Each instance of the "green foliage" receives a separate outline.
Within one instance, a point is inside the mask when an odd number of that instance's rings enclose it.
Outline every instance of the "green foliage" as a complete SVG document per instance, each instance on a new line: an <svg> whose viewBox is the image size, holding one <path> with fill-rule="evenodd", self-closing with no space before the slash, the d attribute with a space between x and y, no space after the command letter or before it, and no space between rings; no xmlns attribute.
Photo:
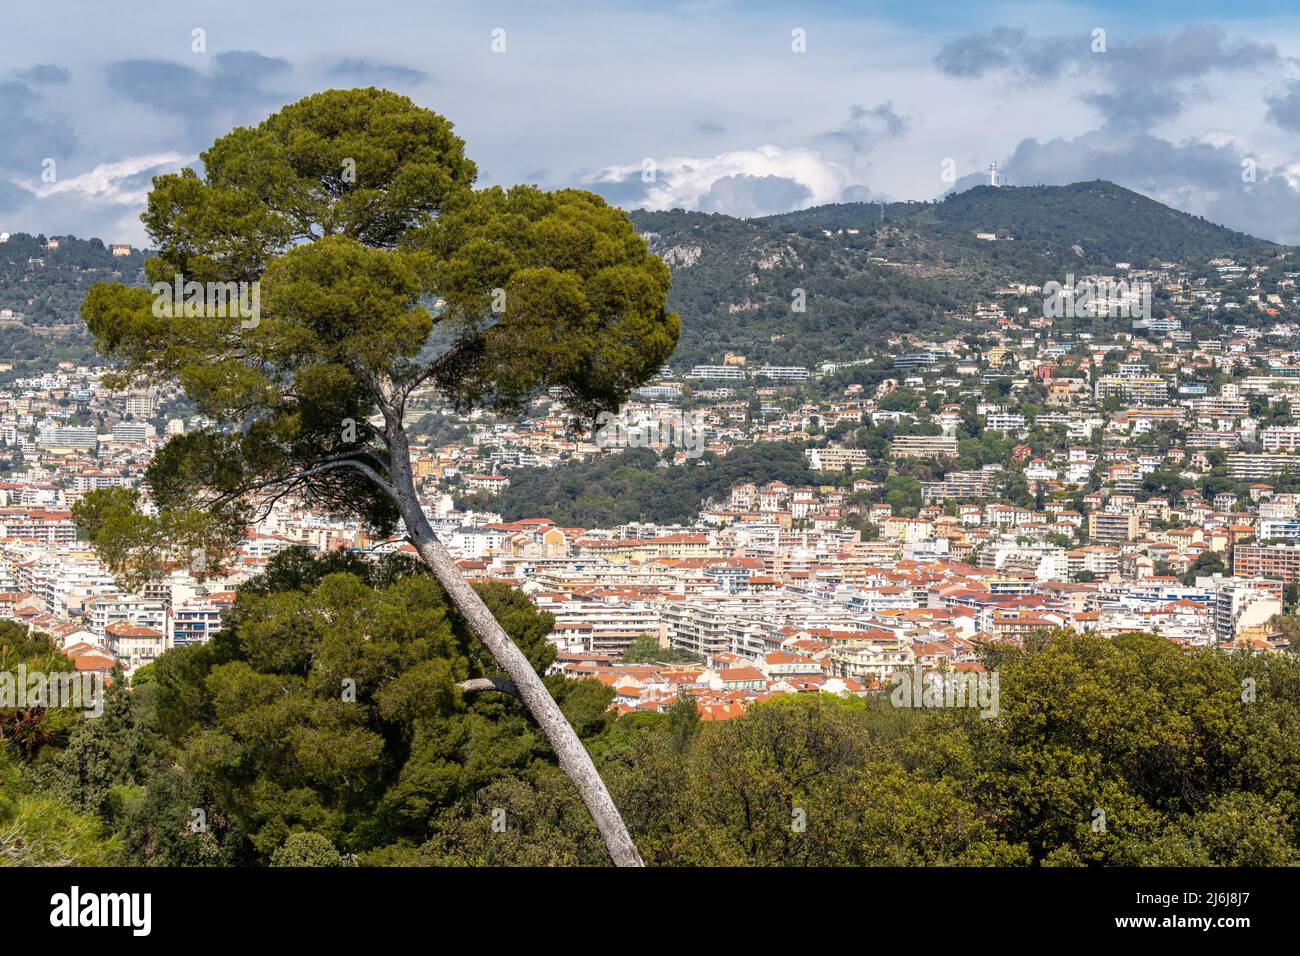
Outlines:
<svg viewBox="0 0 1300 956"><path fill-rule="evenodd" d="M56 749L67 741L81 720L81 712L70 708L48 708L27 700L24 706L0 706L0 751L8 750L31 762L42 759L48 749ZM18 683L22 679L38 673L48 676L74 673L70 660L56 648L47 634L31 631L12 621L0 620L0 679L13 705L18 703Z"/></svg>
<svg viewBox="0 0 1300 956"><path fill-rule="evenodd" d="M779 698L756 705L741 719L674 730L674 715L628 715L597 743L604 771L648 861L659 864L842 865L1025 864L1254 865L1295 863L1300 849L1300 664L1288 658L1227 656L1207 650L1189 654L1159 636L1129 635L1112 640L1063 632L1032 639L1025 650L1005 650L989 662L1000 677L999 712L992 720L971 711L896 710L884 699L861 701L816 695ZM1242 693L1245 680L1254 680L1255 700Z"/></svg>
<svg viewBox="0 0 1300 956"><path fill-rule="evenodd" d="M52 770L99 722L85 718L80 710L64 707L29 706L0 708L0 865L108 865L118 846L104 820L93 812L92 800L104 798L105 792L98 787L99 780L83 789L51 787ZM12 621L0 621L0 670L8 680L39 672L49 676L72 671L68 658L56 650L46 634L32 633ZM97 759L95 767L109 777L115 771Z"/></svg>
<svg viewBox="0 0 1300 956"><path fill-rule="evenodd" d="M220 570L222 560L229 555L242 539L242 530L239 525L218 515L181 506L166 508L152 514L139 509L139 492L133 489L113 487L90 491L73 506L72 513L80 534L94 544L98 557L113 573L116 580L127 590L137 591L149 580L169 566L183 565L201 579ZM231 515L243 514L242 509L234 508Z"/></svg>
<svg viewBox="0 0 1300 956"><path fill-rule="evenodd" d="M409 241L431 257L431 283L445 303L438 319L463 335L458 356L435 379L462 406L485 404L502 409L517 409L542 387L559 386L571 407L593 419L601 410L618 406L631 389L654 375L675 346L680 322L663 309L670 282L669 270L631 229L625 214L592 194L575 189L546 193L526 186L505 191L496 187L473 194L422 226ZM484 325L497 296L504 302L504 320Z"/></svg>
<svg viewBox="0 0 1300 956"><path fill-rule="evenodd" d="M648 862L659 865L1294 865L1300 862L1300 662L1291 657L1189 653L1161 637L1133 634L1114 639L1057 631L990 653L985 665L1000 678L997 711L896 709L885 694L861 700L820 694L777 697L728 722L701 722L694 699L684 695L663 712L610 716L611 692L599 682L547 677L547 685L592 753ZM608 856L575 791L517 700L498 694L463 695L455 681L494 673L468 630L424 572L374 568L382 585L340 568L348 559L286 554L268 570L280 589L252 586L239 597L230 625L209 645L169 651L157 663L157 682L126 690L119 682L100 719L85 722L31 766L0 752L0 859L171 865L341 865L355 856L363 865L603 865ZM538 669L550 661L549 621L515 590L495 585L484 598ZM356 702L347 701L345 679L356 680Z"/></svg>
<svg viewBox="0 0 1300 956"><path fill-rule="evenodd" d="M320 834L311 832L295 832L288 837L283 845L272 854L270 865L274 867L337 867L343 864L342 858L329 839Z"/></svg>
<svg viewBox="0 0 1300 956"><path fill-rule="evenodd" d="M902 475L892 475L886 479L883 488L883 500L892 506L895 512L901 514L913 514L922 506L923 500L921 482L914 478Z"/></svg>
<svg viewBox="0 0 1300 956"><path fill-rule="evenodd" d="M172 511L202 511L233 535L248 519L241 505L251 493L299 491L324 510L359 517L383 533L396 527L398 496L413 498L401 415L411 389L432 382L459 404L514 410L537 392L559 387L572 407L588 415L615 406L669 356L679 323L664 307L669 272L637 236L624 214L588 192L472 189L476 171L447 120L394 93L373 89L320 92L286 107L257 126L235 129L201 154L203 176L191 169L155 178L143 220L159 252L145 264L149 280L162 293L175 282L259 284L259 312L253 317L225 308L159 308L150 289L98 284L86 296L81 312L102 351L122 364L114 382L174 380L214 426L174 437L157 453L145 478L163 519ZM148 554L150 536L138 521L120 551ZM369 423L381 411L388 426L382 432Z"/></svg>
<svg viewBox="0 0 1300 956"><path fill-rule="evenodd" d="M694 653L673 647L662 647L656 637L649 635L636 638L626 649L619 660L624 663L703 663L702 658Z"/></svg>
<svg viewBox="0 0 1300 956"><path fill-rule="evenodd" d="M257 854L268 859L297 830L312 831L348 852L370 851L399 841L418 844L429 838L430 816L442 808L469 801L475 791L498 776L524 770L550 752L518 703L489 694L466 700L456 683L497 673L490 658L430 576L410 573L379 589L352 574L335 572L303 581L299 590L242 594L228 630L210 645L171 651L158 662L158 710L170 738L181 748L181 765L210 788L217 807L246 831ZM479 591L502 625L540 671L553 659L554 649L546 639L551 619L535 611L525 597L505 585L488 585ZM562 706L580 731L594 721L577 692L556 688ZM610 696L601 687L593 718L599 728Z"/></svg>
<svg viewBox="0 0 1300 956"><path fill-rule="evenodd" d="M80 720L65 746L34 770L36 777L78 809L95 813L110 822L122 811L123 802L135 787L142 785L161 765L160 739L142 699L128 691L124 677L119 668L106 690L102 715L96 718Z"/></svg>
<svg viewBox="0 0 1300 956"><path fill-rule="evenodd" d="M1149 840L1138 842L1124 848L1117 861L1127 865L1162 866L1300 866L1300 848L1296 847L1294 828L1280 808L1255 793L1232 792L1215 798L1204 812L1177 822Z"/></svg>
<svg viewBox="0 0 1300 956"><path fill-rule="evenodd" d="M28 777L12 753L0 747L0 866L104 866L112 862L117 844L100 819L92 814L77 811L55 796L41 793Z"/></svg>
<svg viewBox="0 0 1300 956"><path fill-rule="evenodd" d="M490 783L475 795L469 812L446 810L433 821L431 837L415 851L401 855L374 855L365 862L433 866L596 866L608 862L591 816L578 811L571 785L558 770L550 769L537 773L531 781L509 776Z"/></svg>
<svg viewBox="0 0 1300 956"><path fill-rule="evenodd" d="M258 861L241 823L224 814L202 781L176 763L161 763L145 785L127 791L114 821L121 843L119 863L128 866L247 866Z"/></svg>
<svg viewBox="0 0 1300 956"><path fill-rule="evenodd" d="M964 796L960 782L922 779L889 759L905 727L918 721L913 715L895 712L881 701L866 702L817 695L785 697L754 706L745 717L719 724L698 725L694 731L673 728L673 713L637 737L625 771L612 770L615 792L648 859L660 865L852 865L1001 864L1027 861L1024 851L1001 842L994 827Z"/></svg>
<svg viewBox="0 0 1300 956"><path fill-rule="evenodd" d="M511 484L501 495L481 503L510 520L545 515L563 527L610 527L637 520L693 524L703 501L724 499L734 485L748 481L782 481L792 485L812 484L819 479L809 470L799 443L760 443L738 448L721 458L709 453L679 466L661 468L652 449L639 448L551 468L519 469L511 472Z"/></svg>

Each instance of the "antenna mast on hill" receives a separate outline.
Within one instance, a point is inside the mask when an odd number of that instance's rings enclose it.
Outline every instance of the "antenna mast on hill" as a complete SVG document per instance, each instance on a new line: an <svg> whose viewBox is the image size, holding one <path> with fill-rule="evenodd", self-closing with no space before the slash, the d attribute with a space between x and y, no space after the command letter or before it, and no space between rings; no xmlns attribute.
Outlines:
<svg viewBox="0 0 1300 956"><path fill-rule="evenodd" d="M990 173L990 186L995 187L999 186L997 179L997 164L995 160L990 165L989 169Z"/></svg>

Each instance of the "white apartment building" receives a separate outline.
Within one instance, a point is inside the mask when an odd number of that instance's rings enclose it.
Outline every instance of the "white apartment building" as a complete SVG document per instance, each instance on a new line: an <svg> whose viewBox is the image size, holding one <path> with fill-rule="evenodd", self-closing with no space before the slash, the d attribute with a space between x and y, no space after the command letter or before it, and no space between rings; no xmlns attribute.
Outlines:
<svg viewBox="0 0 1300 956"><path fill-rule="evenodd" d="M554 615L556 623L549 638L563 650L605 654L618 657L637 639L644 636L663 637L665 629L658 609L652 602L587 599L548 601L545 596L539 596L537 607Z"/></svg>
<svg viewBox="0 0 1300 956"><path fill-rule="evenodd" d="M1295 453L1300 450L1300 426L1275 426L1262 429L1259 434L1263 450L1270 452L1282 451L1290 453Z"/></svg>
<svg viewBox="0 0 1300 956"><path fill-rule="evenodd" d="M85 613L88 629L101 636L107 635L110 625L119 624L136 625L155 630L164 636L167 630L167 609L164 601L144 598L131 595L111 594L91 599L87 604Z"/></svg>

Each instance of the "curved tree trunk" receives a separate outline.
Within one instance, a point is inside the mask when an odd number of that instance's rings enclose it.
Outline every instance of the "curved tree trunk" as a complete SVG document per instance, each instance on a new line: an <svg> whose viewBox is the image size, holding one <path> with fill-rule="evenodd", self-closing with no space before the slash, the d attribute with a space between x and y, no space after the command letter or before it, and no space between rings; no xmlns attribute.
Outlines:
<svg viewBox="0 0 1300 956"><path fill-rule="evenodd" d="M558 758L560 766L572 780L594 820L615 864L621 866L642 866L642 860L619 812L584 746L532 665L496 620L484 602L460 573L448 551L436 538L422 514L416 528L410 528L418 553L501 667L512 679L520 697L544 732Z"/></svg>
<svg viewBox="0 0 1300 956"><path fill-rule="evenodd" d="M417 552L501 668L511 677L519 696L545 734L565 773L572 781L595 822L614 863L619 866L644 866L643 861L611 796L585 748L533 666L493 616L488 607L461 574L449 552L439 541L417 501L405 435L400 428L389 430L392 443L390 470L398 509Z"/></svg>

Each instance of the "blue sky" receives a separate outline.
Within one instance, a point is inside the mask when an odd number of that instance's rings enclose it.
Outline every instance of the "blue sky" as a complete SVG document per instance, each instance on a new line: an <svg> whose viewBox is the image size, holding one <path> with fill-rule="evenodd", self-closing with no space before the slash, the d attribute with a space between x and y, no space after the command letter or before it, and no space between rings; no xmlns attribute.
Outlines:
<svg viewBox="0 0 1300 956"><path fill-rule="evenodd" d="M686 208L751 216L825 202L872 198L929 199L985 179L993 160L1013 185L1108 178L1187 211L1269 238L1300 243L1300 18L1293 3L1182 2L1065 4L940 2L804 3L685 0L675 3L440 3L429 0L164 2L137 0L121 5L86 2L6 7L0 45L0 231L66 232L143 243L138 217L151 175L191 163L213 138L235 125L255 123L288 101L329 86L381 85L397 90L454 121L485 183L585 186L629 207ZM492 51L493 30L504 30L505 52ZM204 49L194 50L194 30L204 30ZM804 52L793 50L795 31L803 31Z"/></svg>

